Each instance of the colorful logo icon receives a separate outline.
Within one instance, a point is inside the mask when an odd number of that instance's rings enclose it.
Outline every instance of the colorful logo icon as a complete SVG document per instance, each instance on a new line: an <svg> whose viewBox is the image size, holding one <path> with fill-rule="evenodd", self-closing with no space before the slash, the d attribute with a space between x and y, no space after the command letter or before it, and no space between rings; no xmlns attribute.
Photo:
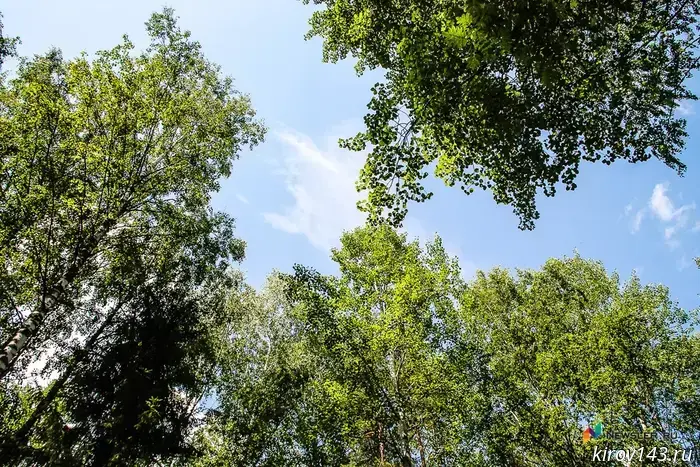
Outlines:
<svg viewBox="0 0 700 467"><path fill-rule="evenodd" d="M594 427L588 426L583 430L583 442L586 443L592 439L596 439L602 436L603 430L602 422L601 424L600 422L593 426Z"/></svg>

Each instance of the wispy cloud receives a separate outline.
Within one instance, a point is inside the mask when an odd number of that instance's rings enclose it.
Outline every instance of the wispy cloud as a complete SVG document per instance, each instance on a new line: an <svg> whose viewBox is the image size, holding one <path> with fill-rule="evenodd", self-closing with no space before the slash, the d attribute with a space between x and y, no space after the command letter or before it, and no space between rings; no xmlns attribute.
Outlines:
<svg viewBox="0 0 700 467"><path fill-rule="evenodd" d="M675 238L680 231L686 227L690 218L690 214L695 210L695 203L687 204L681 206L677 208L667 193L669 189L668 183L658 183L654 188L648 204L652 214L664 224L671 224L664 227L664 237L669 247L674 249L680 246L680 241Z"/></svg>
<svg viewBox="0 0 700 467"><path fill-rule="evenodd" d="M684 117L691 116L695 114L695 111L690 101L685 100L679 102L676 111L678 114Z"/></svg>
<svg viewBox="0 0 700 467"><path fill-rule="evenodd" d="M632 217L632 214L635 210L636 199L635 199L624 207L624 213L620 217L621 219L624 218L630 219L629 224L630 234L636 234L640 230L641 226L643 220L646 215L646 208L638 209Z"/></svg>
<svg viewBox="0 0 700 467"><path fill-rule="evenodd" d="M646 210L643 208L637 211L632 221L631 228L631 233L636 233L640 230L642 222L646 214Z"/></svg>
<svg viewBox="0 0 700 467"><path fill-rule="evenodd" d="M355 126L348 124L332 132L333 136L326 137L324 145L317 144L307 135L291 130L278 131L275 136L290 150L281 162L282 169L278 171L285 181L285 186L293 201L291 205L283 207L279 212L263 212L264 218L272 227L293 234L303 234L313 246L324 251L337 246L342 232L364 224L366 216L357 209L356 204L364 195L356 191L355 183L366 157L363 153L352 152L338 148L338 135L354 134ZM434 238L435 232L428 229L416 217L408 217L402 229L411 239L419 239L423 244ZM448 254L458 257L464 278L474 276L477 266L467 258L459 246L443 238L443 244Z"/></svg>
<svg viewBox="0 0 700 467"><path fill-rule="evenodd" d="M312 245L325 251L337 245L341 233L364 223L365 215L356 209L356 203L363 196L355 190L355 182L365 158L364 154L340 149L337 144L338 136L327 137L324 147L320 147L308 136L292 130L284 130L276 133L277 139L283 143L289 151L283 161L281 173L285 180L286 189L293 199L293 204L284 208L279 212L267 212L262 215L272 227L289 233L304 235ZM343 130L334 132L339 135L353 134L352 131Z"/></svg>
<svg viewBox="0 0 700 467"><path fill-rule="evenodd" d="M685 204L678 208L669 195L669 183L657 183L652 191L648 204L648 209L652 217L657 219L661 224L663 228L665 242L672 251L682 246L678 236L687 227L691 215L695 208L695 203ZM700 230L700 222L696 222L693 231ZM640 222L635 222L638 231ZM679 193L678 199L683 199Z"/></svg>
<svg viewBox="0 0 700 467"><path fill-rule="evenodd" d="M624 207L624 216L630 221L630 231L633 235L641 230L643 220L647 219L658 227L663 233L663 240L668 249L677 255L677 265L679 270L685 269L689 263L687 259L687 252L683 245L684 236L691 232L700 232L700 220L691 221L696 207L694 202L683 204L683 197L681 193L670 195L669 182L655 184L651 194L645 205L635 211L635 200Z"/></svg>
<svg viewBox="0 0 700 467"><path fill-rule="evenodd" d="M244 204L248 205L249 204L249 200L244 196L241 194L236 194L236 198L241 202Z"/></svg>
<svg viewBox="0 0 700 467"><path fill-rule="evenodd" d="M649 201L649 205L653 214L663 221L667 222L673 219L675 212L673 204L669 197L666 194L668 188L668 184L657 184L654 188L651 197Z"/></svg>

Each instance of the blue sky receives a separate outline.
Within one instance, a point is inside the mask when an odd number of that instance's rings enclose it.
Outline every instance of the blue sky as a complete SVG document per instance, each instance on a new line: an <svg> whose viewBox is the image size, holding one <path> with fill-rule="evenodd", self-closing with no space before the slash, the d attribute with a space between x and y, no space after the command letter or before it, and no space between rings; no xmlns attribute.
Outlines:
<svg viewBox="0 0 700 467"><path fill-rule="evenodd" d="M202 43L205 54L236 80L237 89L250 94L255 107L270 129L266 142L251 152L245 152L213 201L216 208L236 217L239 235L248 242L247 257L242 266L252 284L261 285L271 269L289 271L294 263L302 263L327 273L335 270L328 257L341 232L363 223L363 217L355 208L354 182L364 156L338 149L337 138L351 135L361 128L372 84L381 77L376 73L357 78L350 60L336 65L321 63L321 41L303 39L312 8L294 0L203 0L193 1L170 1L180 19L180 24ZM570 255L576 250L584 257L597 259L626 279L635 268L643 282L665 283L683 307L699 306L700 273L691 260L700 254L700 164L695 156L700 143L698 104L684 103L680 111L688 120L689 142L683 157L689 170L683 179L657 161L641 164L583 165L576 190L538 201L541 218L533 232L521 232L509 206L497 206L487 192L467 196L433 182L437 195L428 203L411 206L406 228L410 235L426 239L438 232L449 250L459 257L466 276L490 267L539 267L548 257ZM157 1L36 0L0 1L0 10L4 15L5 33L22 36L21 55L45 52L51 45L63 49L65 58L114 46L126 32L140 49L146 44L143 22L164 4Z"/></svg>

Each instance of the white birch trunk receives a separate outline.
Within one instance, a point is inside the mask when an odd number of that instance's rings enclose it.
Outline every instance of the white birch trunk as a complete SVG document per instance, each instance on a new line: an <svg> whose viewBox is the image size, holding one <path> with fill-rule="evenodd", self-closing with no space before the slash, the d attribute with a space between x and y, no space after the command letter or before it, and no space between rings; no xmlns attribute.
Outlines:
<svg viewBox="0 0 700 467"><path fill-rule="evenodd" d="M0 380L6 376L12 368L18 356L24 348L28 340L32 336L48 314L53 310L61 297L65 294L67 289L95 250L101 239L107 234L115 221L106 221L94 235L67 268L60 280L52 287L42 303L38 305L38 309L32 312L25 320L22 326L5 347L0 354Z"/></svg>

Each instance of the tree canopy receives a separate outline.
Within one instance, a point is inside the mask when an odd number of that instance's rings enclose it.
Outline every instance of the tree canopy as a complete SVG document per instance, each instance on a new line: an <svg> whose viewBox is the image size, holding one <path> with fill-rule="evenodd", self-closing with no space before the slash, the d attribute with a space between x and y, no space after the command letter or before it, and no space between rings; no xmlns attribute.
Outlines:
<svg viewBox="0 0 700 467"><path fill-rule="evenodd" d="M655 158L682 175L686 165L677 157L684 146L685 121L673 112L683 99L696 99L684 82L700 64L696 51L699 3L695 0L562 1L535 0L483 1L431 0L312 0L321 7L311 15L309 36L323 38L323 59L331 63L353 55L357 60L357 71L379 68L385 71L385 80L374 85L364 131L340 143L351 150L370 150L356 187L369 193L360 206L374 222L386 218L397 226L405 218L408 201L424 201L432 196L422 184L429 166L449 186L458 185L467 195L478 188L491 190L496 203L512 205L523 229L532 229L539 215L535 203L538 192L552 197L559 186L574 190L582 161L610 163L620 159L635 163Z"/></svg>
<svg viewBox="0 0 700 467"><path fill-rule="evenodd" d="M438 237L424 247L385 226L364 228L345 234L332 257L339 267L339 276L325 276L300 265L293 276L283 276L287 298L248 301L246 326L233 333L239 349L218 390L219 409L200 435L206 454L200 465L500 465L533 466L588 465L594 449L610 446L611 440L603 438L584 445L581 432L586 423L602 422L608 431L622 433L647 433L647 438L625 441L631 447L682 449L700 441L700 338L694 331L699 314L678 309L663 286L643 286L635 275L623 284L615 274L609 275L600 263L575 257L549 260L540 270L520 270L513 274L498 268L465 283L456 260L447 255ZM673 441L658 438L657 433L674 432Z"/></svg>
<svg viewBox="0 0 700 467"><path fill-rule="evenodd" d="M152 16L146 25L152 44L138 55L129 39L89 60L86 54L66 62L57 49L31 59L21 59L15 77L0 82L0 254L0 320L3 344L0 360L3 399L0 458L13 464L92 465L147 465L159 459L188 456L188 438L210 384L222 328L228 319L223 306L233 279L231 267L243 258L245 243L234 236L234 219L211 208L210 199L242 150L261 142L266 129L256 117L248 97L238 92L216 66L203 57L200 45L178 27L173 11L168 8ZM25 384L27 367L47 358L43 373L50 383L42 389Z"/></svg>
<svg viewBox="0 0 700 467"><path fill-rule="evenodd" d="M3 306L31 311L18 323L14 309L4 316L16 331L4 344L0 358L0 378L5 376L34 334L44 332L43 323L70 311L63 303L80 287L80 282L108 265L124 261L118 246L125 237L141 236L155 242L176 242L183 236L200 234L196 231L211 215L208 203L212 192L218 189L220 178L230 175L231 164L245 146L255 146L264 133L247 97L234 90L231 79L220 76L219 68L204 58L199 44L178 28L171 9L153 15L146 26L152 42L146 52L136 56L128 38L111 50L99 52L92 62L84 55L66 63L58 50L21 63L16 77L0 90L0 178L3 188L0 198L0 256L2 260ZM67 319L59 317L53 329L60 329Z"/></svg>

